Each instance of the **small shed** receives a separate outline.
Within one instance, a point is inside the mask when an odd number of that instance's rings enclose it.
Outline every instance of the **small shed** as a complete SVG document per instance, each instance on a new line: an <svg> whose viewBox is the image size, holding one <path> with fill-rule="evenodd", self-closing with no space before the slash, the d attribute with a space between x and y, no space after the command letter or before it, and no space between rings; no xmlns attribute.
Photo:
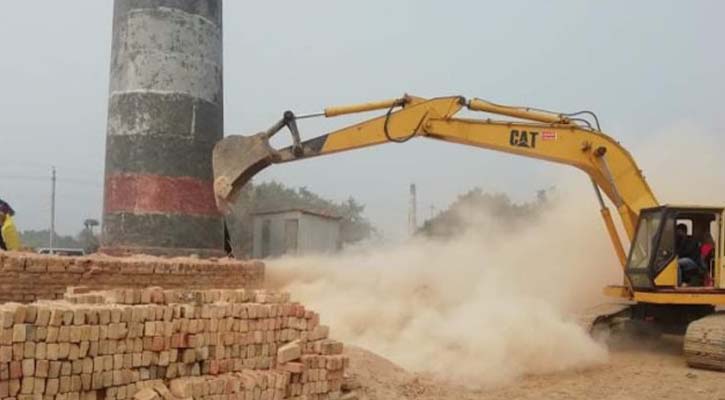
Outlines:
<svg viewBox="0 0 725 400"><path fill-rule="evenodd" d="M338 251L341 247L341 217L334 215L297 208L259 212L253 214L253 249L252 254L254 258L263 258L279 256L290 254L294 255L316 253L328 253Z"/></svg>

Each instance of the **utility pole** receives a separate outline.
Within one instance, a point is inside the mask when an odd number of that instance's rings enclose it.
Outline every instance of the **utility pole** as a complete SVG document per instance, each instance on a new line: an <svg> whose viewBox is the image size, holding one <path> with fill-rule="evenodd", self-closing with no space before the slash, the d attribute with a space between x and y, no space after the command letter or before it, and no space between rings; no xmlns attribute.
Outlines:
<svg viewBox="0 0 725 400"><path fill-rule="evenodd" d="M54 247L55 225L55 203L56 181L56 170L54 166L52 168L52 179L51 202L51 211L50 232L49 245L50 251L49 249L51 255L54 254Z"/></svg>
<svg viewBox="0 0 725 400"><path fill-rule="evenodd" d="M411 237L414 236L417 230L417 198L416 185L411 183L409 190L410 190L410 195L409 216L408 220L409 224L409 234Z"/></svg>

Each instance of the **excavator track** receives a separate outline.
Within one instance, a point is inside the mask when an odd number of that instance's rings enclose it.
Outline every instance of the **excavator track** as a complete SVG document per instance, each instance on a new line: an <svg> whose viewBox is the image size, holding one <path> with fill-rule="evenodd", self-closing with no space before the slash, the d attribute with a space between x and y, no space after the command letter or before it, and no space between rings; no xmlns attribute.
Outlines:
<svg viewBox="0 0 725 400"><path fill-rule="evenodd" d="M684 341L684 355L689 366L697 368L725 371L725 312L718 312L697 320L689 324Z"/></svg>

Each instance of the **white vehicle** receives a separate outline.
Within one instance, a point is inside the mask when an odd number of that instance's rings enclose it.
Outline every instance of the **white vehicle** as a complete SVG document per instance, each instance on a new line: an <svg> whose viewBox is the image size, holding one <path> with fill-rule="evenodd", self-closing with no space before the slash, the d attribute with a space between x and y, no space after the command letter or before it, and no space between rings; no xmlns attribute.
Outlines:
<svg viewBox="0 0 725 400"><path fill-rule="evenodd" d="M78 248L53 248L52 254L56 255L69 256L82 256L86 254L84 249ZM42 254L51 254L51 248L41 248L37 250L37 253Z"/></svg>

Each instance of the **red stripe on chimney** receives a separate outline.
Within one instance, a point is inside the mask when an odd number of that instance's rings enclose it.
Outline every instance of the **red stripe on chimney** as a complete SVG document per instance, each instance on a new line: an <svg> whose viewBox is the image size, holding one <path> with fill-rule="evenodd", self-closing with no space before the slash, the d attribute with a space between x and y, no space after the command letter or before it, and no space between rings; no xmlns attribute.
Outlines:
<svg viewBox="0 0 725 400"><path fill-rule="evenodd" d="M150 214L155 213L193 215L219 215L214 199L212 182L189 177L174 177L154 175L124 174L106 176L104 209L104 213L113 213L126 212L136 214Z"/></svg>

